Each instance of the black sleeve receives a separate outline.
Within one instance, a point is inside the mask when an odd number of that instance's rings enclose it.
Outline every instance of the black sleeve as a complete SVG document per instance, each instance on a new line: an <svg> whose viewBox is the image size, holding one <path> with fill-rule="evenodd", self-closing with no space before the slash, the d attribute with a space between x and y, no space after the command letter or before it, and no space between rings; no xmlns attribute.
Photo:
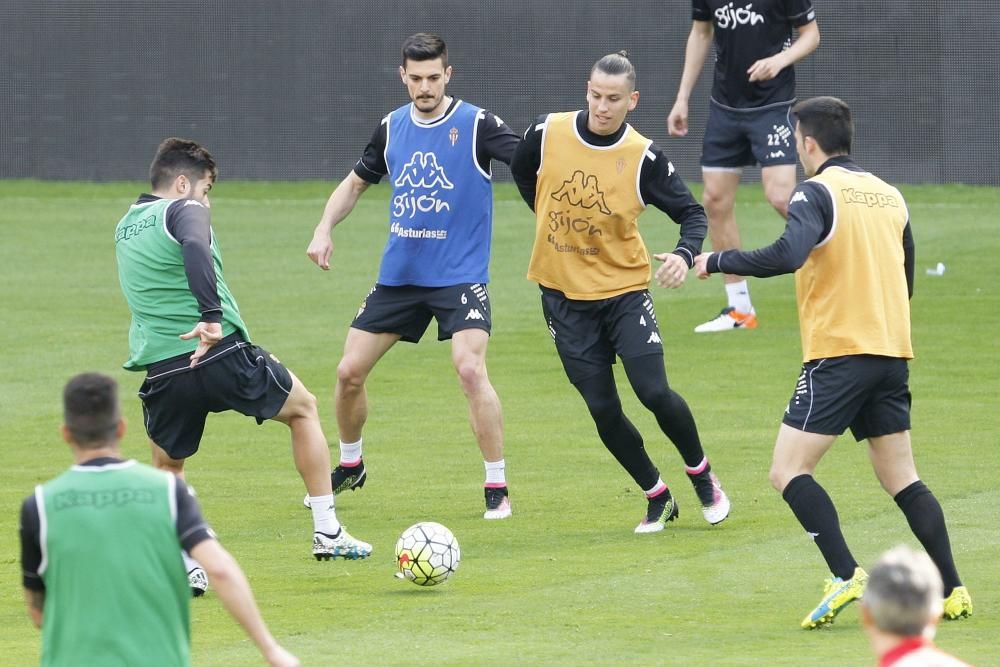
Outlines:
<svg viewBox="0 0 1000 667"><path fill-rule="evenodd" d="M362 155L353 168L354 173L368 183L375 184L379 183L382 177L388 174L388 169L385 159L385 151L387 140L387 129L389 117L385 116L373 134Z"/></svg>
<svg viewBox="0 0 1000 667"><path fill-rule="evenodd" d="M902 242L904 253L904 269L906 277L909 298L912 298L914 290L915 276L915 247L914 240L910 223L907 221L903 231Z"/></svg>
<svg viewBox="0 0 1000 667"><path fill-rule="evenodd" d="M547 115L541 115L526 131L524 137L517 145L510 164L511 173L521 195L530 208L534 210L537 180L537 173L541 163L542 137Z"/></svg>
<svg viewBox="0 0 1000 667"><path fill-rule="evenodd" d="M177 200L168 208L165 218L166 231L182 246L182 256L190 290L196 299L203 322L217 323L222 321L222 307L217 288L216 276L211 247L211 226L209 209L194 199Z"/></svg>
<svg viewBox="0 0 1000 667"><path fill-rule="evenodd" d="M181 480L177 478L175 491L177 512L176 527L178 539L183 549L189 552L193 548L206 539L214 539L215 535L202 516L201 510L192 490Z"/></svg>
<svg viewBox="0 0 1000 667"><path fill-rule="evenodd" d="M503 120L488 111L483 111L478 119L476 154L480 168L487 173L491 173L491 160L497 160L510 166L514 151L520 140L519 136L510 129Z"/></svg>
<svg viewBox="0 0 1000 667"><path fill-rule="evenodd" d="M707 218L703 207L694 197L664 153L655 144L651 144L640 168L639 185L639 193L646 205L652 205L664 212L676 223L680 225L680 236L674 253L684 258L690 268L693 264L694 257L700 253L707 230Z"/></svg>
<svg viewBox="0 0 1000 667"><path fill-rule="evenodd" d="M768 277L794 272L803 265L814 247L831 233L833 220L833 203L829 193L824 187L815 183L805 182L797 187L790 199L788 210L788 219L783 234L771 245L752 251L728 250L715 253L708 258L707 268L710 273L726 273L743 276Z"/></svg>
<svg viewBox="0 0 1000 667"><path fill-rule="evenodd" d="M22 581L25 588L35 591L45 591L45 585L38 572L42 558L40 539L40 522L37 504L34 494L25 499L21 509L19 530L20 534L21 550Z"/></svg>
<svg viewBox="0 0 1000 667"><path fill-rule="evenodd" d="M785 11L789 21L796 27L800 27L814 21L815 19L815 12L811 0L786 0L785 5Z"/></svg>
<svg viewBox="0 0 1000 667"><path fill-rule="evenodd" d="M712 12L708 4L707 0L692 0L692 19L695 21L712 21Z"/></svg>

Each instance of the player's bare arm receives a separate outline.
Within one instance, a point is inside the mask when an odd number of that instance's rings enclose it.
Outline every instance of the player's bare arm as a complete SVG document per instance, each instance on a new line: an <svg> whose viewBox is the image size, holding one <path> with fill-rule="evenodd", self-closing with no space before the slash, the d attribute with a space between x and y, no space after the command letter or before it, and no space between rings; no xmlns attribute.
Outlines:
<svg viewBox="0 0 1000 667"><path fill-rule="evenodd" d="M329 261L333 251L333 245L331 237L331 230L349 215L364 192L371 185L352 170L337 187L329 198L319 223L315 229L313 237L307 249L307 256L323 270L329 270L330 265Z"/></svg>
<svg viewBox="0 0 1000 667"><path fill-rule="evenodd" d="M668 116L667 121L668 132L672 136L685 136L688 131L688 101L712 46L714 27L710 21L693 21L692 28L688 37L685 53L685 63L675 103Z"/></svg>
<svg viewBox="0 0 1000 667"><path fill-rule="evenodd" d="M817 22L813 21L798 28L799 36L789 48L773 56L756 61L748 70L749 82L766 81L774 78L785 68L795 64L813 52L818 46L820 42L820 34Z"/></svg>
<svg viewBox="0 0 1000 667"><path fill-rule="evenodd" d="M241 625L268 663L275 667L296 667L300 664L299 660L280 645L275 639L265 624L243 571L233 557L215 539L207 539L200 542L191 549L190 554L203 566L214 585L223 605L232 617Z"/></svg>
<svg viewBox="0 0 1000 667"><path fill-rule="evenodd" d="M40 629L42 625L45 596L45 592L24 588L24 596L28 611L29 616L36 627Z"/></svg>

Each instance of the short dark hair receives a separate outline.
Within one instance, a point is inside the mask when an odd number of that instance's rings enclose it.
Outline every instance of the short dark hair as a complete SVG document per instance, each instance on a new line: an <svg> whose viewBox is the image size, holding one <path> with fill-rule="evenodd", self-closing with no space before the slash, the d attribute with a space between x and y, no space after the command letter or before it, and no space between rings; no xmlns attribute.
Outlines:
<svg viewBox="0 0 1000 667"><path fill-rule="evenodd" d="M418 61L426 61L441 58L444 68L448 67L448 55L446 43L437 35L429 33L418 33L407 37L402 46L402 65L405 69L407 60Z"/></svg>
<svg viewBox="0 0 1000 667"><path fill-rule="evenodd" d="M792 108L791 113L798 123L801 135L812 137L827 155L850 154L853 137L853 124L850 108L846 103L835 97L824 96L807 99L798 103Z"/></svg>
<svg viewBox="0 0 1000 667"><path fill-rule="evenodd" d="M620 50L614 53L606 55L599 59L593 66L591 70L591 77L595 71L600 71L605 74L614 76L617 75L626 75L630 88L634 91L636 84L636 72L634 67L629 58L629 53L625 50Z"/></svg>
<svg viewBox="0 0 1000 667"><path fill-rule="evenodd" d="M162 141L150 166L150 181L154 190L169 186L180 175L185 175L193 183L203 178L208 171L213 182L218 178L218 171L215 160L208 150L196 142L190 140L173 137Z"/></svg>
<svg viewBox="0 0 1000 667"><path fill-rule="evenodd" d="M113 378L97 373L83 373L72 378L66 385L63 392L64 422L75 443L84 448L96 448L114 441L116 431L121 415L118 397L118 384Z"/></svg>

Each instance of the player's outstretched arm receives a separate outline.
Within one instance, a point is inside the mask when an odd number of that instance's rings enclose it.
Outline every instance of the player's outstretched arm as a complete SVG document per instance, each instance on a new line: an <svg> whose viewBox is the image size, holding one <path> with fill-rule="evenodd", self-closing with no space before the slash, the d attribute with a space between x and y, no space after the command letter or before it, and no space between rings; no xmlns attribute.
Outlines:
<svg viewBox="0 0 1000 667"><path fill-rule="evenodd" d="M707 264L710 257L713 253L709 252L697 255L694 260L694 267L697 277L702 280L706 279L710 276L710 272L708 271Z"/></svg>
<svg viewBox="0 0 1000 667"><path fill-rule="evenodd" d="M660 253L654 255L654 258L662 263L655 273L655 279L658 285L664 288L678 288L684 284L689 268L687 263L680 255L673 253Z"/></svg>
<svg viewBox="0 0 1000 667"><path fill-rule="evenodd" d="M307 256L323 270L329 270L330 266L329 262L333 249L331 234L332 229L349 215L364 192L371 184L361 178L352 170L335 189L329 198L320 221L314 231L313 237L307 249Z"/></svg>
<svg viewBox="0 0 1000 667"><path fill-rule="evenodd" d="M668 132L672 136L685 136L688 131L688 104L691 93L696 83L712 45L712 39L714 32L713 24L709 21L693 21L686 45L684 66L675 103L668 116L667 121Z"/></svg>
<svg viewBox="0 0 1000 667"><path fill-rule="evenodd" d="M301 664L298 659L277 643L262 619L248 582L244 574L235 559L215 539L205 539L191 549L191 556L201 564L221 601L229 613L242 626L268 663L274 667L297 667Z"/></svg>

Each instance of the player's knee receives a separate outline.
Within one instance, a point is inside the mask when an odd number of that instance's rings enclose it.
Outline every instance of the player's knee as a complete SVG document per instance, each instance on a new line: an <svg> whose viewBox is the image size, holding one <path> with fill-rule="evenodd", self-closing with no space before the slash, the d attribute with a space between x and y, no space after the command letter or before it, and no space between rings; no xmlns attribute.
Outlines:
<svg viewBox="0 0 1000 667"><path fill-rule="evenodd" d="M340 385L347 388L360 388L364 383L365 379L365 375L358 366L349 359L345 357L339 363L337 369L337 380Z"/></svg>
<svg viewBox="0 0 1000 667"><path fill-rule="evenodd" d="M183 476L184 459L173 459L168 457L165 455L154 456L153 461L153 465L158 469L179 476Z"/></svg>
<svg viewBox="0 0 1000 667"><path fill-rule="evenodd" d="M319 419L318 406L318 401L315 395L303 386L299 386L291 395L279 414L279 418L283 417L282 421L290 421L294 419Z"/></svg>
<svg viewBox="0 0 1000 667"><path fill-rule="evenodd" d="M587 407L592 417L596 424L601 425L612 423L619 419L623 414L622 406L620 400L609 398L585 397Z"/></svg>
<svg viewBox="0 0 1000 667"><path fill-rule="evenodd" d="M770 192L766 193L767 200L774 209L783 217L787 217L788 207L788 197L786 193L782 191L783 192Z"/></svg>
<svg viewBox="0 0 1000 667"><path fill-rule="evenodd" d="M464 391L468 394L480 391L488 382L485 365L472 358L471 360L463 360L456 363L455 368Z"/></svg>
<svg viewBox="0 0 1000 667"><path fill-rule="evenodd" d="M780 493L783 492L789 480L786 472L779 466L773 463L769 472L769 480L773 488Z"/></svg>
<svg viewBox="0 0 1000 667"><path fill-rule="evenodd" d="M318 418L318 400L316 395L303 387L299 399L299 403L301 407L301 411L308 416L316 415Z"/></svg>
<svg viewBox="0 0 1000 667"><path fill-rule="evenodd" d="M710 217L717 217L722 215L732 208L734 201L733 195L720 189L706 187L703 194L704 204L706 211Z"/></svg>
<svg viewBox="0 0 1000 667"><path fill-rule="evenodd" d="M665 412L670 413L674 412L673 392L666 386L647 386L636 391L637 397L644 407L655 413Z"/></svg>

